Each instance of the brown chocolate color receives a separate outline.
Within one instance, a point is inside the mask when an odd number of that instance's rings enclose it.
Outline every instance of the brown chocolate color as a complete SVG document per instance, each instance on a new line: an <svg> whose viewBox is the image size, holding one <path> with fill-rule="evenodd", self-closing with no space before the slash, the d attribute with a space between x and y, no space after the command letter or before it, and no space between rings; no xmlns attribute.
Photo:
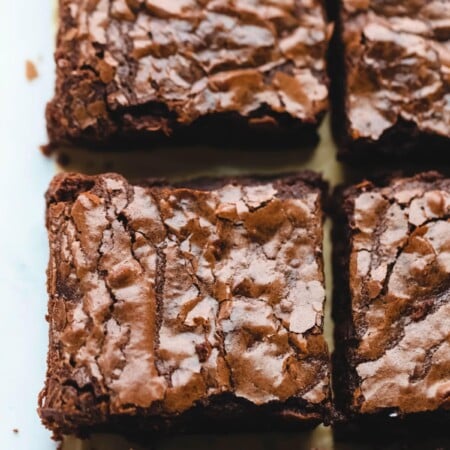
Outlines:
<svg viewBox="0 0 450 450"><path fill-rule="evenodd" d="M246 132L253 137L259 134L313 134L328 105L328 83L326 75L326 53L331 30L326 20L322 0L290 0L279 2L268 0L188 0L176 1L132 0L95 1L59 0L59 28L55 58L57 69L56 92L47 109L48 129L51 145L74 143L111 146L121 142L156 142L168 136L194 140L213 139L218 142L234 138L238 143Z"/></svg>
<svg viewBox="0 0 450 450"><path fill-rule="evenodd" d="M383 435L386 431L385 424L390 424L397 433L399 421L422 424L418 429L427 430L424 422L448 423L450 413L450 180L435 172L427 172L408 178L394 178L386 183L365 182L337 192L334 203L338 209L335 215L334 244L334 268L335 278L333 316L336 324L333 383L337 408L347 422L366 424L382 423ZM414 427L409 426L408 433L414 433Z"/></svg>
<svg viewBox="0 0 450 450"><path fill-rule="evenodd" d="M450 11L448 0L409 0L396 2L385 0L340 0L340 8L332 58L336 59L333 69L334 81L334 129L338 142L341 158L351 161L365 161L382 156L395 159L404 155L423 156L423 148L430 149L429 156L448 159L450 143Z"/></svg>
<svg viewBox="0 0 450 450"><path fill-rule="evenodd" d="M311 171L279 178L203 179L173 187L156 179L133 185L117 174L90 176L63 174L54 177L47 194L47 224L50 246L48 277L50 339L46 385L39 398L39 413L45 425L59 437L64 434L85 435L97 430L137 434L165 430L180 431L293 428L311 427L329 418L329 357L323 334L323 311L325 296L322 254L322 196L327 186Z"/></svg>

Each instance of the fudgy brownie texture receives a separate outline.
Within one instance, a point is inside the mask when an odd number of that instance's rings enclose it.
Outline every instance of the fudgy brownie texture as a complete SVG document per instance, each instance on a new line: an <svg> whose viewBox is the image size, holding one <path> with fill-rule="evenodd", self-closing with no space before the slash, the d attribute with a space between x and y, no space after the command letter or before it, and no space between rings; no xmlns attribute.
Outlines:
<svg viewBox="0 0 450 450"><path fill-rule="evenodd" d="M295 132L315 130L327 108L328 98L328 84L326 74L326 54L330 31L321 0L289 0L281 2L270 0L184 0L180 1L134 0L59 0L59 29L56 54L57 76L55 97L47 107L48 130L51 143L114 144L123 138L129 144L131 140L146 141L173 134L187 138L194 133L196 142L209 134L211 138L221 140L233 137L239 140L242 132L249 130Z"/></svg>
<svg viewBox="0 0 450 450"><path fill-rule="evenodd" d="M430 148L430 156L448 157L450 142L450 9L448 0L407 0L399 2L384 0L341 0L334 49L331 55L335 62L332 73L338 76L334 81L333 96L335 100L334 126L341 157L349 160L362 161L375 157L398 157L407 154L423 155L423 148Z"/></svg>
<svg viewBox="0 0 450 450"><path fill-rule="evenodd" d="M370 423L376 421L399 425L399 419L419 422L421 430L428 430L423 419L430 418L448 423L450 405L450 180L433 171L408 178L395 178L386 183L365 182L337 192L334 204L340 206L335 216L334 243L334 260L335 278L333 316L336 324L333 383L337 408L346 419Z"/></svg>
<svg viewBox="0 0 450 450"><path fill-rule="evenodd" d="M182 187L155 181L131 184L115 173L90 177L76 174L62 174L55 177L47 193L47 224L50 246L48 277L50 338L47 379L39 400L39 413L44 423L58 437L64 434L84 435L93 431L109 431L135 434L161 430L185 431L290 427L297 429L327 421L329 408L329 358L323 334L323 309L325 297L322 255L322 193L327 189L318 175L307 172L281 178L247 178L194 181Z"/></svg>

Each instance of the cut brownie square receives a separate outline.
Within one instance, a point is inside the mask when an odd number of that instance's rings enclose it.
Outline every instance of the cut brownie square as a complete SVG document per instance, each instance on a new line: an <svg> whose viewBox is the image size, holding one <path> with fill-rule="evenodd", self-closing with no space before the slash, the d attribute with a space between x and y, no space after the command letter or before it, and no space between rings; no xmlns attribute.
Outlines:
<svg viewBox="0 0 450 450"><path fill-rule="evenodd" d="M329 358L323 334L323 309L325 297L322 251L322 196L327 186L316 174L306 173L278 178L246 178L194 181L178 187L154 180L132 185L116 173L92 177L68 173L56 176L47 194L47 224L50 246L48 277L50 338L47 379L39 401L39 413L44 423L56 436L104 431L136 434L164 430L182 431L248 429L300 428L313 426L329 418Z"/></svg>
<svg viewBox="0 0 450 450"><path fill-rule="evenodd" d="M48 133L52 144L73 143L114 145L122 139L129 145L130 141L147 142L169 135L197 140L211 138L219 142L233 137L238 141L247 133L254 137L253 130L288 133L314 133L328 105L328 87L325 58L330 34L322 0L291 0L280 2L269 0L185 0L174 2L151 0L99 0L93 1L59 0L59 29L56 54L57 75L55 96L47 108Z"/></svg>
<svg viewBox="0 0 450 450"><path fill-rule="evenodd" d="M341 205L336 217L334 237L335 291L333 309L335 322L334 387L337 408L346 418L361 424L377 421L392 425L396 432L398 424L417 422L422 430L428 429L424 424L426 418L447 423L450 416L450 180L434 172L427 172L408 178L394 178L387 183L376 184L365 182L338 192L335 204ZM408 433L414 432L414 428L409 428Z"/></svg>
<svg viewBox="0 0 450 450"><path fill-rule="evenodd" d="M336 82L336 110L334 115L335 133L339 141L340 155L346 159L363 161L375 156L398 157L407 154L423 155L423 148L429 148L431 157L448 157L450 141L450 9L448 0L408 0L397 2L382 0L341 0L336 39L339 43L334 56L339 59L336 69L339 78Z"/></svg>

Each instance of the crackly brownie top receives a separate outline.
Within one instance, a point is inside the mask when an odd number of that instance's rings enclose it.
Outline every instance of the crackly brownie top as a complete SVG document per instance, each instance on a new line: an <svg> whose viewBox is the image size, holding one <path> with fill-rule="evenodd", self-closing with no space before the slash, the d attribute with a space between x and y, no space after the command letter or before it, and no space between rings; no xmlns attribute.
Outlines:
<svg viewBox="0 0 450 450"><path fill-rule="evenodd" d="M82 408L83 392L94 392L97 399L106 400L110 414L145 408L163 415L181 412L217 394L230 393L258 405L295 397L314 404L326 403L328 392L327 351L322 332L324 292L321 252L322 228L320 190L298 179L241 185L231 181L211 191L158 186L132 185L116 174L87 177L72 175L58 175L52 183L48 196L47 224L50 238L49 291L50 347L48 381L42 407L74 412Z"/></svg>
<svg viewBox="0 0 450 450"><path fill-rule="evenodd" d="M343 0L342 14L344 42L346 47L347 91L346 99L350 132L353 139L364 138L376 140L400 119L414 123L420 131L450 137L450 2L446 0L408 0L402 1L380 0Z"/></svg>
<svg viewBox="0 0 450 450"><path fill-rule="evenodd" d="M59 125L70 130L100 126L106 134L114 132L117 116L122 117L124 127L169 133L174 124L189 124L199 117L214 113L235 112L256 122L273 120L263 112L287 113L292 117L315 123L316 115L325 110L328 92L325 72L325 56L329 33L321 0L163 0L60 0L61 19L56 58L60 81L54 105L60 110ZM146 113L138 109L145 105ZM133 123L135 113L140 117Z"/></svg>
<svg viewBox="0 0 450 450"><path fill-rule="evenodd" d="M354 324L359 342L354 352L356 371L361 384L354 394L354 406L364 412L374 412L380 408L393 408L405 413L450 407L450 203L450 181L432 172L411 178L397 179L386 187L377 187L369 183L364 183L349 191L352 207L352 236L350 264L350 285Z"/></svg>

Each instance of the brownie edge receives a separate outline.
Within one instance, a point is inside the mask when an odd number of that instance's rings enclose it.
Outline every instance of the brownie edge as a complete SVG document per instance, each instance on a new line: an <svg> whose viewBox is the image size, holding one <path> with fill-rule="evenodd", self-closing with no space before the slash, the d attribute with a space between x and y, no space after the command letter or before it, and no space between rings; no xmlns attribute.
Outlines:
<svg viewBox="0 0 450 450"><path fill-rule="evenodd" d="M92 176L61 174L54 178L46 195L50 256L48 275L50 341L46 385L39 398L39 413L45 425L58 437L67 434L82 436L95 432L116 432L136 436L157 432L202 432L206 423L209 431L279 429L297 430L328 422L330 414L329 357L323 334L323 307L325 299L322 253L322 197L327 185L312 171L279 177L245 177L197 180L175 185L157 179L132 184L116 173Z"/></svg>

